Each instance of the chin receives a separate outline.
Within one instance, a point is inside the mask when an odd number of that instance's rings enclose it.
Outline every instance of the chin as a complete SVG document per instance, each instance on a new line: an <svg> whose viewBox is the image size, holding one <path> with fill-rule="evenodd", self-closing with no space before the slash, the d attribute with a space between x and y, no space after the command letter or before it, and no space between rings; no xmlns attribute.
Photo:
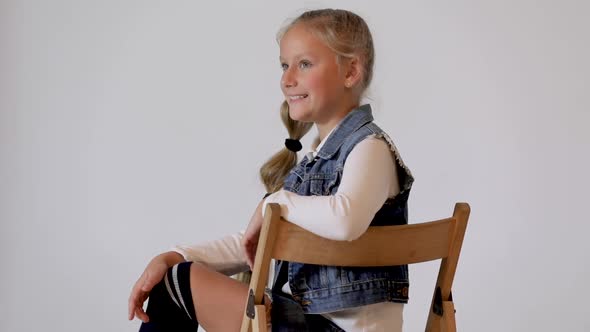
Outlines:
<svg viewBox="0 0 590 332"><path fill-rule="evenodd" d="M313 122L313 120L310 114L301 113L295 112L290 112L289 114L291 118L292 119L301 122Z"/></svg>
<svg viewBox="0 0 590 332"><path fill-rule="evenodd" d="M289 114L290 118L294 120L302 122L313 122L311 119L311 115L308 109L300 109L300 107L291 108L290 106Z"/></svg>

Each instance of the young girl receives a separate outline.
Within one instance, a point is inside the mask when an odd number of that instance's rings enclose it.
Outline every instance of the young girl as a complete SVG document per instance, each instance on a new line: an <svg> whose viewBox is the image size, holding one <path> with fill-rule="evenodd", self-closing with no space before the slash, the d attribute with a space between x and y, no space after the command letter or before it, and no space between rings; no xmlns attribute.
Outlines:
<svg viewBox="0 0 590 332"><path fill-rule="evenodd" d="M143 321L140 331L195 331L199 323L208 331L239 331L249 286L227 276L252 268L266 203L280 204L282 217L320 236L336 240L354 240L363 234L369 226L407 224L407 201L413 178L389 137L374 123L369 105L360 105L360 101L372 78L374 58L373 42L369 29L362 18L349 11L326 9L304 12L279 33L280 61L283 72L280 83L285 99L281 109L281 116L289 132L285 148L261 167L261 177L269 193L258 205L245 232L236 234L201 246L180 246L153 259L134 286L129 299L129 320L136 316ZM273 331L401 331L403 303L408 303L408 266L354 268L303 264L282 261L276 265L273 287L267 299ZM301 148L300 139L314 123L320 135L310 152L297 164L297 153ZM146 314L142 307L149 294L150 298Z"/></svg>

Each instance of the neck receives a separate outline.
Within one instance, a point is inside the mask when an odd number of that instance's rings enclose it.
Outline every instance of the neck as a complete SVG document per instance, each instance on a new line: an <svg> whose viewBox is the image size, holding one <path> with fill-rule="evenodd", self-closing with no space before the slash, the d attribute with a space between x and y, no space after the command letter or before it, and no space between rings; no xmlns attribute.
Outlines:
<svg viewBox="0 0 590 332"><path fill-rule="evenodd" d="M348 106L342 108L342 111L334 113L330 118L324 121L320 122L316 122L316 126L318 131L320 141L324 140L330 131L338 125L346 115L359 106L358 102L352 103Z"/></svg>

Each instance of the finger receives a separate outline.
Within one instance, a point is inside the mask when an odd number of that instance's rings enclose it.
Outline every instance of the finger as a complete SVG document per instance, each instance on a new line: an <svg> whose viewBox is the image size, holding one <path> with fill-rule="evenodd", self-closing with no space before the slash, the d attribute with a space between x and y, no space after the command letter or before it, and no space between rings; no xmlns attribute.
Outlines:
<svg viewBox="0 0 590 332"><path fill-rule="evenodd" d="M251 266L253 265L253 258L251 249L247 249L246 254L248 264Z"/></svg>
<svg viewBox="0 0 590 332"><path fill-rule="evenodd" d="M132 296L134 295L130 295L130 297L128 301L128 320L132 320L134 315L133 315L135 308L135 306L133 302L132 301Z"/></svg>
<svg viewBox="0 0 590 332"><path fill-rule="evenodd" d="M242 241L241 245L244 250L246 250L250 245L251 240L250 242L250 240L246 238L246 235Z"/></svg>
<svg viewBox="0 0 590 332"><path fill-rule="evenodd" d="M135 308L135 304L133 304L130 302L129 301L128 308L128 320L133 320L136 307Z"/></svg>
<svg viewBox="0 0 590 332"><path fill-rule="evenodd" d="M253 270L255 258L254 255L253 256L251 252L248 256L248 263L250 267L251 270Z"/></svg>
<svg viewBox="0 0 590 332"><path fill-rule="evenodd" d="M137 308L137 303L135 299L130 298L129 300L128 307L128 319L132 321L135 315L135 312Z"/></svg>
<svg viewBox="0 0 590 332"><path fill-rule="evenodd" d="M145 323L149 322L149 317L145 312L142 307L138 307L135 311L135 315L143 322Z"/></svg>
<svg viewBox="0 0 590 332"><path fill-rule="evenodd" d="M244 251L246 262L250 268L251 269L252 269L251 265L251 261L249 252L246 250Z"/></svg>
<svg viewBox="0 0 590 332"><path fill-rule="evenodd" d="M241 247L241 250L244 255L245 256L247 257L249 252L248 247L249 246L245 243L243 243Z"/></svg>
<svg viewBox="0 0 590 332"><path fill-rule="evenodd" d="M136 282L136 283L133 288L129 298L128 301L128 316L129 320L132 320L134 316L135 310L137 308L137 304L139 299L140 291L139 286L141 278Z"/></svg>
<svg viewBox="0 0 590 332"><path fill-rule="evenodd" d="M129 320L132 320L138 308L142 308L144 302L147 297L147 294L138 290L131 294L128 304L129 315Z"/></svg>

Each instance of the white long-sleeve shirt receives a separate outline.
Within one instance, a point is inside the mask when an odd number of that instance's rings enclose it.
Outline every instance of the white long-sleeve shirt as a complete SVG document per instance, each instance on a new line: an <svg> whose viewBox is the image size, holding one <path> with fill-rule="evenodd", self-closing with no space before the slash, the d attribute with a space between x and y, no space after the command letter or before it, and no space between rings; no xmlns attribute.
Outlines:
<svg viewBox="0 0 590 332"><path fill-rule="evenodd" d="M281 208L281 216L287 220L322 237L337 240L354 240L363 234L369 226L376 212L380 209L387 198L393 197L399 193L399 185L395 155L386 141L375 136L369 136L354 147L348 156L345 163L340 184L336 193L330 196L303 196L284 190L280 190L266 198L263 207L270 203L277 203ZM248 270L244 254L241 249L241 239L245 233L241 232L202 245L178 246L173 249L187 260L200 262L219 272L229 275ZM401 332L403 303L383 302L367 306L349 309L323 315L347 331L395 331L398 325ZM313 159L331 133L314 149L308 153ZM284 292L291 293L286 283L283 288Z"/></svg>
<svg viewBox="0 0 590 332"><path fill-rule="evenodd" d="M263 207L264 212L268 203L278 203L281 208L281 216L295 224L322 237L335 240L353 240L361 236L368 228L375 214L383 205L387 198L395 196L400 191L393 153L385 141L375 137L371 136L357 144L349 154L344 165L341 181L335 195L323 196L303 196L284 190L280 190L266 198ZM325 138L316 149L310 153L313 159L325 141Z"/></svg>

